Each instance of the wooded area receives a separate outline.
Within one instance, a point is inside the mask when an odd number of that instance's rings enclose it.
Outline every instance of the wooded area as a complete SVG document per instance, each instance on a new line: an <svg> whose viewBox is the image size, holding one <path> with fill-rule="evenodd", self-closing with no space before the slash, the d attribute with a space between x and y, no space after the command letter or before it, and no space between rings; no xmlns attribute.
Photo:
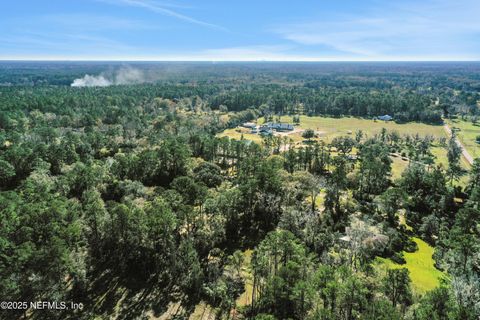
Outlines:
<svg viewBox="0 0 480 320"><path fill-rule="evenodd" d="M217 319L448 319L477 320L480 316L480 158L467 170L461 164L461 150L452 138L383 130L371 136L353 127L350 135L339 136L327 142L309 132L304 144L296 144L286 136L266 136L258 143L245 139L233 139L217 135L242 123L285 116L355 117L369 119L389 113L397 123L416 122L440 126L446 117L476 123L480 110L480 63L256 63L140 63L132 65L147 75L145 83L102 87L70 87L75 78L123 67L114 63L0 63L0 73L0 296L3 301L73 301L84 303L84 310L0 310L1 319L106 319L160 318L174 302L181 306L177 319L189 318L199 303L207 304ZM434 248L435 284L431 291L416 287L403 255L417 251L419 240ZM392 177L392 162L400 156L408 164L399 178ZM444 166L435 162L434 145L445 150ZM240 305L237 300L245 291L248 275L251 279L247 304ZM398 264L399 268L378 268L379 258Z"/></svg>

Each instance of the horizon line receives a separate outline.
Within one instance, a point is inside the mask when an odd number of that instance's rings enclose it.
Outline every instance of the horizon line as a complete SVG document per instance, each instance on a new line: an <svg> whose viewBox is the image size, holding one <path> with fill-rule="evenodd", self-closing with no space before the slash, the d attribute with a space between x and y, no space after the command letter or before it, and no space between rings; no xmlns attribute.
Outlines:
<svg viewBox="0 0 480 320"><path fill-rule="evenodd" d="M263 59L253 60L210 60L205 59L191 60L174 60L168 59L164 60L146 59L52 59L0 59L0 62L178 62L202 62L215 63L228 62L232 63L245 62L301 62L307 63L324 62L480 62L480 60L446 60L441 59L437 60L433 59L429 60L424 59L414 60L407 59L405 60L340 60L327 59L325 60L306 59L278 60Z"/></svg>

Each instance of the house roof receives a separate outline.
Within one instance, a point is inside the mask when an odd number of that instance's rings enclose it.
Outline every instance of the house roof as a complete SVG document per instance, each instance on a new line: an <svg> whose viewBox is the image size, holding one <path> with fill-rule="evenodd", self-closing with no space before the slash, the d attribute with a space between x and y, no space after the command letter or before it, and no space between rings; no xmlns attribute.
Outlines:
<svg viewBox="0 0 480 320"><path fill-rule="evenodd" d="M387 114L388 115L379 116L378 118L382 120L388 120L386 119L390 120L394 118L393 117Z"/></svg>
<svg viewBox="0 0 480 320"><path fill-rule="evenodd" d="M274 123L268 122L270 123L266 123L260 127L275 129L284 129L293 130L294 126L292 124L286 123Z"/></svg>

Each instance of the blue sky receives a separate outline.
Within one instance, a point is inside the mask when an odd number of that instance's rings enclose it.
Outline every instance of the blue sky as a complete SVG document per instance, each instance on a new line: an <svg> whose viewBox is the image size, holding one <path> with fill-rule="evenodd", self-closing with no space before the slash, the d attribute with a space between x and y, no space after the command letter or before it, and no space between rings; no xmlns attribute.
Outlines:
<svg viewBox="0 0 480 320"><path fill-rule="evenodd" d="M268 60L333 61L464 60L480 60L480 0L405 0L393 1L371 0L296 0L255 0L16 0L0 2L0 59L67 60L180 60L235 61Z"/></svg>

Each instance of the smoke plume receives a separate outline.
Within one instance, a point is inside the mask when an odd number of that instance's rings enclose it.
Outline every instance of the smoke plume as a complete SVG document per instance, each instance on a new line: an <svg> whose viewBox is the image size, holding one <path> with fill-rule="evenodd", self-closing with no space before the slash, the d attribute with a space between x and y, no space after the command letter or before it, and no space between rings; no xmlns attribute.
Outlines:
<svg viewBox="0 0 480 320"><path fill-rule="evenodd" d="M109 75L103 73L97 76L89 75L87 74L82 78L75 79L71 85L73 87L104 87L112 85L118 85L137 84L146 82L144 73L140 70L129 67L124 67Z"/></svg>

